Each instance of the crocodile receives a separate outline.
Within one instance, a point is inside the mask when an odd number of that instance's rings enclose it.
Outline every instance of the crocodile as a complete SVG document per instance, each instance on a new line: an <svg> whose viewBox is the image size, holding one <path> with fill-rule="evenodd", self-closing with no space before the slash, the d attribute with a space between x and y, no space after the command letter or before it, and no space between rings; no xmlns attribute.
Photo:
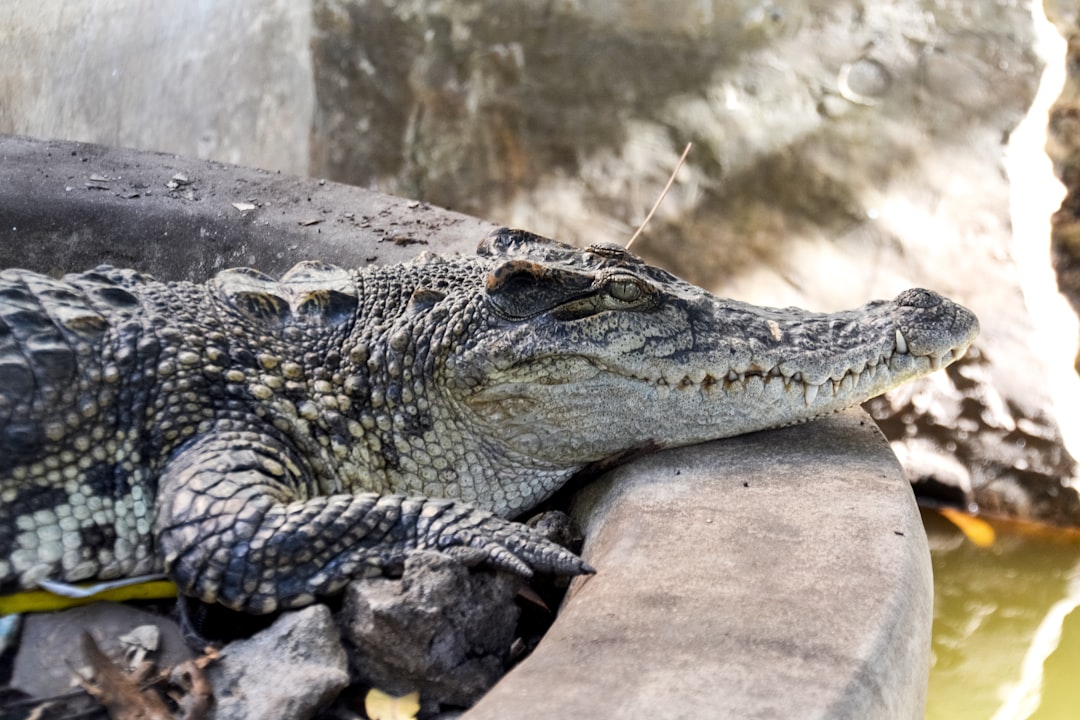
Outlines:
<svg viewBox="0 0 1080 720"><path fill-rule="evenodd" d="M684 445L802 422L849 407L957 360L979 332L972 312L929 290L911 289L892 299L833 314L760 307L715 296L612 244L578 248L506 227L481 240L475 255L423 255L405 264L349 269L303 261L277 279L248 268L223 270L206 283L164 282L139 272L107 266L57 279L17 268L0 271L0 593L35 587L44 580L75 581L165 572L185 595L255 614L302 606L339 591L352 579L399 570L410 551L431 549L523 575L592 573L583 559L512 519L537 505L585 467L640 450Z"/></svg>

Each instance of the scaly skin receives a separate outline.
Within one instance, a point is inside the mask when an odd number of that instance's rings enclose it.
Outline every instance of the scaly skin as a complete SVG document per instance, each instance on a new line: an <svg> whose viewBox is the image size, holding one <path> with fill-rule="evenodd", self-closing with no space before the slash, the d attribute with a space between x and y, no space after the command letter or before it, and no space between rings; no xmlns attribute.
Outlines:
<svg viewBox="0 0 1080 720"><path fill-rule="evenodd" d="M589 569L579 558L508 519L538 504L584 466L640 448L678 446L794 423L849 407L957 359L978 333L972 313L929 291L915 290L847 312L831 314L761 308L713 296L613 246L576 249L518 231L502 230L482 242L475 257L422 257L405 265L348 270L305 262L277 280L246 269L224 271L205 285L160 282L131 271L103 268L57 280L15 269L0 274L0 592L32 587L43 578L68 581L120 577L165 569L189 595L253 613L299 606L336 591L352 578L399 568L412 549L432 548L518 572L580 573Z"/></svg>

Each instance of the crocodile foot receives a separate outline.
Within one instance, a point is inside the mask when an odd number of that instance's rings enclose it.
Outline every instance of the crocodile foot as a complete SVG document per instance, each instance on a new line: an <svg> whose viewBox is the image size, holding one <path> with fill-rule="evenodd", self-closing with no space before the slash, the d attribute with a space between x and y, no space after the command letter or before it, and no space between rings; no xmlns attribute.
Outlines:
<svg viewBox="0 0 1080 720"><path fill-rule="evenodd" d="M422 516L418 524L418 532L426 532L425 537L418 539L417 547L439 550L468 565L486 564L529 578L534 571L562 575L592 574L595 570L572 552L548 539L540 532L532 528L450 500L430 499L425 501Z"/></svg>
<svg viewBox="0 0 1080 720"><path fill-rule="evenodd" d="M531 528L454 500L373 493L313 495L305 489L311 484L285 446L255 432L229 430L198 437L174 456L162 474L155 526L166 570L184 594L256 615L301 606L340 591L350 580L400 571L408 554L420 548L442 551L468 564L486 563L529 578L536 571L557 574L579 574L593 572L584 561Z"/></svg>

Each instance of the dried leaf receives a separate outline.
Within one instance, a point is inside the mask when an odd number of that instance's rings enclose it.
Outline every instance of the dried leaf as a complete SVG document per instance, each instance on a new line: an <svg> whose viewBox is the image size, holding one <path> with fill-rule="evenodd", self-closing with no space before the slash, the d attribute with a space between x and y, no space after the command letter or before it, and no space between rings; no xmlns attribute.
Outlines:
<svg viewBox="0 0 1080 720"><path fill-rule="evenodd" d="M172 716L161 699L151 690L143 692L139 685L143 673L139 672L129 676L118 669L99 648L89 632L82 635L82 643L85 659L91 670L90 677L80 675L78 679L86 692L103 704L113 720L171 720Z"/></svg>
<svg viewBox="0 0 1080 720"><path fill-rule="evenodd" d="M365 698L365 710L370 720L415 720L416 716L420 709L419 692L415 691L400 697L391 696L373 687Z"/></svg>
<svg viewBox="0 0 1080 720"><path fill-rule="evenodd" d="M964 535L968 539L978 547L983 548L992 546L996 538L995 530L984 520L951 508L945 507L939 509L939 513L955 525Z"/></svg>
<svg viewBox="0 0 1080 720"><path fill-rule="evenodd" d="M206 656L178 664L170 674L170 680L179 691L169 692L170 698L180 707L182 720L203 720L209 716L213 699L212 688L203 671L210 659L217 659L215 652L212 658Z"/></svg>

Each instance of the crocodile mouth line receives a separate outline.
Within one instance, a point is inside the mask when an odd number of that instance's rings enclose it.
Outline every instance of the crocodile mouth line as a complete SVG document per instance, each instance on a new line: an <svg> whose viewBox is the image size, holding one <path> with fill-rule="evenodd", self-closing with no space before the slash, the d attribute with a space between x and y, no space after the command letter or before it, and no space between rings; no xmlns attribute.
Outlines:
<svg viewBox="0 0 1080 720"><path fill-rule="evenodd" d="M831 376L820 382L813 382L805 379L802 372L785 373L781 368L783 361L767 369L753 365L745 370L730 369L726 372L714 373L703 370L686 373L681 376L632 376L637 380L661 387L688 390L714 391L719 385L725 392L745 391L751 383L758 379L767 384L780 379L784 385L784 392L789 394L801 388L806 407L811 406L819 395L831 391L832 397L853 391L866 377L872 382L879 372L920 375L938 370L950 364L966 351L966 347L954 346L939 354L917 354L909 352L909 345L903 333L897 328L893 349L865 362L845 368L843 372ZM895 368L891 366L901 358L910 358L914 364L908 368Z"/></svg>
<svg viewBox="0 0 1080 720"><path fill-rule="evenodd" d="M791 372L782 367L792 362L783 359L770 367L763 367L753 362L746 368L711 371L704 368L670 373L652 373L633 370L624 365L587 355L574 355L575 360L591 366L600 372L653 386L662 392L745 393L753 390L756 383L759 391L776 392L774 382L782 382L784 395L801 392L806 407L810 407L821 398L835 399L839 396L856 394L863 385L867 399L909 379L930 373L951 363L966 351L967 343L953 346L939 354L919 354L911 352L907 338L897 328L891 350L867 354L870 359L851 365L818 382L808 380L801 371ZM552 356L520 361L514 365L514 369L529 368L540 362L555 360L567 361L568 356ZM572 373L554 381L549 375L547 384L576 383ZM487 387L481 394L489 397L494 390ZM520 393L504 388L502 392L515 396ZM851 405L863 401L853 397Z"/></svg>

